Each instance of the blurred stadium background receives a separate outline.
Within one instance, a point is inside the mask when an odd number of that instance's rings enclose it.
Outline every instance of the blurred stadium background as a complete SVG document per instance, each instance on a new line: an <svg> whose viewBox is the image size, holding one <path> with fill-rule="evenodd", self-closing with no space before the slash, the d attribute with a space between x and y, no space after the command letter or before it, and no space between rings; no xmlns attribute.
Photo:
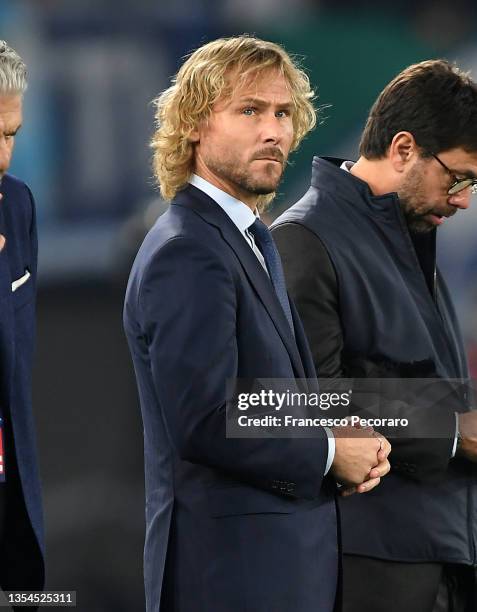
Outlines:
<svg viewBox="0 0 477 612"><path fill-rule="evenodd" d="M216 37L248 32L284 44L288 51L302 56L323 107L320 125L293 157L277 199L270 212L270 220L297 199L308 187L312 154L357 157L357 141L371 103L385 84L406 65L428 58L445 57L477 74L476 2L464 0L402 0L391 5L372 0L175 0L171 2L156 0L0 0L0 35L19 51L28 64L30 83L25 102L24 126L18 138L11 171L29 183L37 199L40 239L40 275L38 343L34 395L46 513L48 558L48 588L78 590L78 609L87 612L141 612L144 608L142 581L142 549L144 533L144 505L141 421L132 372L121 324L122 301L130 263L146 230L165 208L152 182L148 144L153 128L152 98L167 85L185 53ZM465 332L474 375L477 371L476 267L477 263L477 205L458 215L439 234L440 263L451 285Z"/></svg>

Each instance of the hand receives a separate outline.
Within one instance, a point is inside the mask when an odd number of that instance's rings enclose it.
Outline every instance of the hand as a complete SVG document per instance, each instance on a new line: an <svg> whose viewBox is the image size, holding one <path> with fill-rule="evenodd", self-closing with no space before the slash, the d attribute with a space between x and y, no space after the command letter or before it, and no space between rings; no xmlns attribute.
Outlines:
<svg viewBox="0 0 477 612"><path fill-rule="evenodd" d="M464 456L471 461L477 462L477 411L471 411L473 412L463 413L458 415L458 426L461 439L457 451L457 455Z"/></svg>
<svg viewBox="0 0 477 612"><path fill-rule="evenodd" d="M387 439L376 431L373 435L379 439L381 444L381 448L377 455L378 461L378 465L373 468L370 472L367 479L359 485L355 486L342 488L340 492L341 496L345 497L357 493L364 493L369 491L376 487L380 482L382 477L386 475L390 470L390 464L388 460L388 456L391 451L391 445Z"/></svg>
<svg viewBox="0 0 477 612"><path fill-rule="evenodd" d="M355 492L361 493L369 491L379 484L381 478L390 471L390 465L387 458L391 450L391 446L384 436L374 431L372 427L362 428L347 426L333 429L336 444L335 457L332 465L331 472L337 481L347 487L343 490L342 495L349 495Z"/></svg>

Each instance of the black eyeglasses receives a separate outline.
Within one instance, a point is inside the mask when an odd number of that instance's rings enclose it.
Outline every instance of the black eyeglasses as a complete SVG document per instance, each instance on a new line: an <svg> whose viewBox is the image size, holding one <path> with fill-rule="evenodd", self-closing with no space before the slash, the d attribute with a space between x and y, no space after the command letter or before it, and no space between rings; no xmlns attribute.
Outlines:
<svg viewBox="0 0 477 612"><path fill-rule="evenodd" d="M477 178L473 178L469 177L460 179L458 179L452 171L439 159L439 157L431 152L429 152L432 157L442 166L451 177L453 181L447 192L449 195L453 195L471 186L471 194L477 194Z"/></svg>

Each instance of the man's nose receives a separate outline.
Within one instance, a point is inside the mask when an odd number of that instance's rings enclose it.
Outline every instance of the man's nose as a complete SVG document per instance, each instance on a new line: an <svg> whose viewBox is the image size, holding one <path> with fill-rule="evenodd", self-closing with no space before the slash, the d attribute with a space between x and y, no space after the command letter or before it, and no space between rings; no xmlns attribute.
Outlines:
<svg viewBox="0 0 477 612"><path fill-rule="evenodd" d="M453 195L449 196L448 201L449 204L457 208L465 210L469 207L471 200L471 187L467 187L469 188L464 189Z"/></svg>
<svg viewBox="0 0 477 612"><path fill-rule="evenodd" d="M273 114L269 114L263 118L262 125L262 138L264 142L270 142L276 143L280 142L282 135L282 127L278 118Z"/></svg>
<svg viewBox="0 0 477 612"><path fill-rule="evenodd" d="M6 173L9 167L11 158L11 149L4 141L3 143L0 138L0 176Z"/></svg>
<svg viewBox="0 0 477 612"><path fill-rule="evenodd" d="M10 155L4 153L0 151L0 178L6 173L10 165Z"/></svg>

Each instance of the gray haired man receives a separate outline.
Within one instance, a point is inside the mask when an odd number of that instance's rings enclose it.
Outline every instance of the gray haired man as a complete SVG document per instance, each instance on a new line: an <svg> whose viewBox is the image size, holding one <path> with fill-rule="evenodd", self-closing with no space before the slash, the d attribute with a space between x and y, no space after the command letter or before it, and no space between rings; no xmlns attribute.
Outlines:
<svg viewBox="0 0 477 612"><path fill-rule="evenodd" d="M43 526L40 489L36 457L31 399L31 377L35 323L35 311L37 248L35 208L31 192L25 184L7 173L11 161L16 135L22 124L22 100L26 85L26 67L20 56L0 39L0 304L0 552L0 586L3 591L41 591L44 585Z"/></svg>

